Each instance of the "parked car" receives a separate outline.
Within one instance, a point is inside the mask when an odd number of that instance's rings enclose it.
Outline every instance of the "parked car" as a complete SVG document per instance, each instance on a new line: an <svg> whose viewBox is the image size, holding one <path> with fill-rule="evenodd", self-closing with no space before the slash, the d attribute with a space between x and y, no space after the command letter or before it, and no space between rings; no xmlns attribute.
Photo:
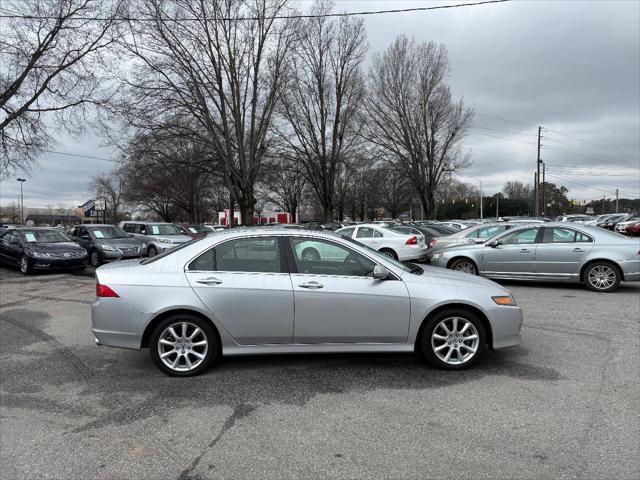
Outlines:
<svg viewBox="0 0 640 480"><path fill-rule="evenodd" d="M614 230L617 223L625 221L632 216L626 213L621 214L616 214L612 215L601 221L596 224L599 227L604 228L610 230Z"/></svg>
<svg viewBox="0 0 640 480"><path fill-rule="evenodd" d="M583 214L573 214L571 215L562 215L557 217L555 221L562 222L585 222L591 220L593 217Z"/></svg>
<svg viewBox="0 0 640 480"><path fill-rule="evenodd" d="M78 270L84 269L87 264L88 258L87 251L72 241L70 237L59 230L51 228L23 227L19 228L7 229L0 232L0 262L12 266L18 267L23 274L28 274L35 270L53 270L57 269Z"/></svg>
<svg viewBox="0 0 640 480"><path fill-rule="evenodd" d="M135 258L147 255L147 251L146 244L141 240L126 232L122 229L114 225L92 224L94 225L79 225L73 228L68 232L72 240L88 251L90 264L97 267L106 262Z"/></svg>
<svg viewBox="0 0 640 480"><path fill-rule="evenodd" d="M518 280L583 282L589 289L600 292L609 292L617 289L621 281L640 281L640 241L593 226L563 223L557 223L514 228L492 239L488 243L463 246L454 246L436 253L431 258L432 265L496 279L514 279Z"/></svg>
<svg viewBox="0 0 640 480"><path fill-rule="evenodd" d="M139 263L123 262L108 264L97 269L96 301L91 305L92 329L98 345L136 349L148 347L158 368L169 375L186 376L201 374L223 355L358 352L420 352L437 367L452 370L467 368L481 357L486 348L498 349L519 344L521 340L522 312L509 291L489 280L427 267L407 266L354 241L330 233L265 228L246 230L232 230L200 239ZM331 253L328 257L305 260L300 245Z"/></svg>
<svg viewBox="0 0 640 480"><path fill-rule="evenodd" d="M505 222L498 222L487 224L480 224L447 236L440 236L433 239L429 242L429 250L426 257L431 258L435 252L442 250L453 245L463 245L473 243L483 243L490 239L518 225L517 223Z"/></svg>
<svg viewBox="0 0 640 480"><path fill-rule="evenodd" d="M181 229L181 233L189 236L193 239L195 239L203 237L210 233L209 229L201 225L191 224L176 224Z"/></svg>
<svg viewBox="0 0 640 480"><path fill-rule="evenodd" d="M627 226L626 229L626 234L632 236L640 236L640 222L636 222L638 223L633 223Z"/></svg>
<svg viewBox="0 0 640 480"><path fill-rule="evenodd" d="M147 255L152 257L178 245L192 240L190 236L181 234L179 228L175 225L170 223L150 222L128 221L123 221L118 225L126 232L132 234L146 243L147 247Z"/></svg>
<svg viewBox="0 0 640 480"><path fill-rule="evenodd" d="M380 224L363 224L344 228L337 230L336 233L344 237L353 239L377 251L394 259L402 261L416 260L424 257L428 248L425 241L424 235L394 231L389 227L380 226Z"/></svg>
<svg viewBox="0 0 640 480"><path fill-rule="evenodd" d="M634 223L640 222L640 216L636 215L631 215L625 219L616 223L614 229L615 232L622 233L626 233L626 230L628 226Z"/></svg>
<svg viewBox="0 0 640 480"><path fill-rule="evenodd" d="M209 231L207 232L209 233L214 232L223 231L227 228L226 227L221 225L208 225L206 224L202 226Z"/></svg>

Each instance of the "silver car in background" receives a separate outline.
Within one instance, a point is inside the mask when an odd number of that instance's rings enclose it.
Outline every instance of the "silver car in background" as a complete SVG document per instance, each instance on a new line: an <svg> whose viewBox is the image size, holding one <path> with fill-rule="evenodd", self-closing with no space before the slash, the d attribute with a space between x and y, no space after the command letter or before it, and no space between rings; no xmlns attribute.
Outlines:
<svg viewBox="0 0 640 480"><path fill-rule="evenodd" d="M433 254L446 248L456 245L467 245L477 243L483 243L513 227L521 225L520 223L504 222L494 222L496 223L479 224L446 236L437 237L431 240L427 254L427 258L431 258Z"/></svg>
<svg viewBox="0 0 640 480"><path fill-rule="evenodd" d="M271 227L230 230L196 240L144 261L111 263L97 269L97 299L92 305L92 325L97 344L134 349L149 347L156 366L169 375L185 376L203 373L220 355L357 352L421 352L432 364L444 369L462 369L474 364L487 347L495 350L521 343L522 311L508 290L490 280L435 268L406 265L352 240L328 233Z"/></svg>
<svg viewBox="0 0 640 480"><path fill-rule="evenodd" d="M173 224L164 222L123 221L119 225L124 231L135 236L147 244L147 256L152 257L183 243L191 241L191 236L182 234L179 227Z"/></svg>
<svg viewBox="0 0 640 480"><path fill-rule="evenodd" d="M575 223L560 222L518 227L504 233L481 245L455 246L436 253L430 258L432 265L496 279L581 282L593 291L608 292L615 290L622 281L640 281L640 239L629 238L598 227Z"/></svg>

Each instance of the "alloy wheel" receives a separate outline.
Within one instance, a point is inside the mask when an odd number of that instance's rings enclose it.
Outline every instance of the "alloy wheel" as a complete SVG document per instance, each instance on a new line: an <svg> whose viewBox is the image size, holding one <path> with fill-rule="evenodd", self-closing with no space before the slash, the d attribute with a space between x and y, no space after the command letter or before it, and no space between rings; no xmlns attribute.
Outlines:
<svg viewBox="0 0 640 480"><path fill-rule="evenodd" d="M91 264L95 267L101 266L100 265L100 257L98 252L94 250L91 254Z"/></svg>
<svg viewBox="0 0 640 480"><path fill-rule="evenodd" d="M457 271L474 275L476 274L476 268L474 264L469 261L461 261L455 264L454 270Z"/></svg>
<svg viewBox="0 0 640 480"><path fill-rule="evenodd" d="M20 271L24 274L26 274L28 272L29 268L28 263L28 259L25 254L20 259Z"/></svg>
<svg viewBox="0 0 640 480"><path fill-rule="evenodd" d="M467 319L460 317L449 317L438 323L431 336L431 346L436 356L445 363L451 365L461 365L471 360L476 354L478 350L480 342L478 331L474 325Z"/></svg>
<svg viewBox="0 0 640 480"><path fill-rule="evenodd" d="M588 275L588 280L591 285L596 289L601 290L605 290L611 288L615 284L616 280L616 273L611 267L604 265L598 265L589 270Z"/></svg>
<svg viewBox="0 0 640 480"><path fill-rule="evenodd" d="M160 359L169 369L180 372L187 372L196 368L205 360L209 346L208 340L202 329L190 322L177 322L167 327L160 335L157 346Z"/></svg>

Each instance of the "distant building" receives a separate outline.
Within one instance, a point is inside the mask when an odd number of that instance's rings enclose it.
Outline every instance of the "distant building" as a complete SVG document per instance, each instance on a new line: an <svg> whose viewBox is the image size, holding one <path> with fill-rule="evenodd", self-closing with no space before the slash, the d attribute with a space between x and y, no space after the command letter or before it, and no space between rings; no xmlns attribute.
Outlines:
<svg viewBox="0 0 640 480"><path fill-rule="evenodd" d="M32 213L26 216L25 221L26 225L39 226L52 226L63 225L68 226L80 223L80 219L76 215L58 214L48 214Z"/></svg>
<svg viewBox="0 0 640 480"><path fill-rule="evenodd" d="M283 211L273 211L265 210L259 215L254 212L253 223L258 224L276 223L285 224L293 223L293 218L291 214ZM227 225L229 221L230 217L229 209L225 209L224 211L218 213L218 224L223 225ZM235 210L233 213L233 225L241 224L239 211Z"/></svg>

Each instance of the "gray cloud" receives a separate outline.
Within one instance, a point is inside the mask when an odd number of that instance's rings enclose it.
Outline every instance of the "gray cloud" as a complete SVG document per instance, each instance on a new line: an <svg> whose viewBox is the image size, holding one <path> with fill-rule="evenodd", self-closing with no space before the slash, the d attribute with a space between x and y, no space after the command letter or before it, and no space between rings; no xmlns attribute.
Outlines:
<svg viewBox="0 0 640 480"><path fill-rule="evenodd" d="M473 155L473 165L463 173L481 178L486 194L500 190L504 181L516 178L531 182L535 168L537 124L545 127L542 154L548 165L548 180L566 185L572 198L587 199L613 195L615 188L620 188L622 196L640 196L640 2L607 0L603 1L518 1L502 4L417 13L365 17L371 54L384 50L397 35L405 34L419 41L435 40L448 46L452 68L450 80L453 91L477 110L473 130L464 143ZM108 162L46 154L26 185L26 205L81 203L86 197L90 177L109 168ZM434 5L445 1L337 0L337 9L349 11ZM64 137L55 150L105 157L111 156L95 138L72 139ZM4 203L17 197L17 181L0 183L0 200ZM522 123L514 123L489 117L497 117Z"/></svg>

